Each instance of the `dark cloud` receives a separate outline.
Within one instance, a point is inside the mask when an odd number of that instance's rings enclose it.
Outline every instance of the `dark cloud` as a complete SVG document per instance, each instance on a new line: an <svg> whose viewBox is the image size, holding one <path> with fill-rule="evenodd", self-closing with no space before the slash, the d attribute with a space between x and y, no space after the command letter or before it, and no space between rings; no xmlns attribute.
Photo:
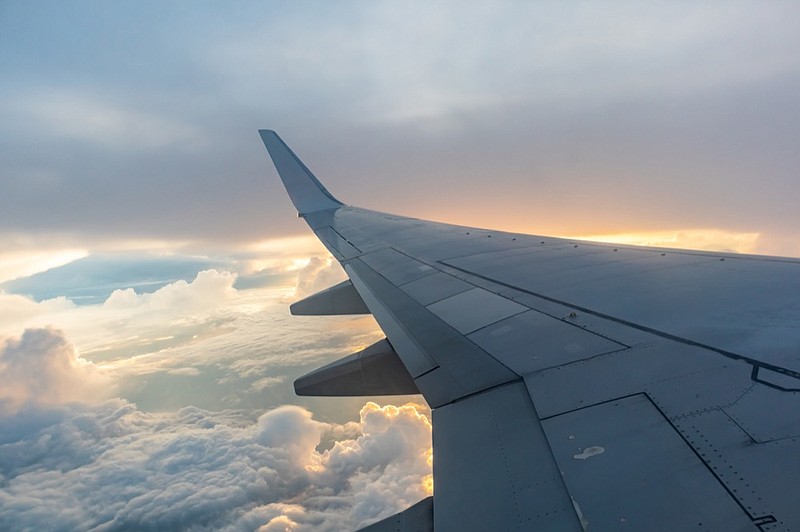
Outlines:
<svg viewBox="0 0 800 532"><path fill-rule="evenodd" d="M793 102L800 80L796 5L755 3L643 6L624 4L498 3L468 11L447 2L439 4L339 4L336 8L282 4L227 6L188 10L146 3L133 12L123 7L88 4L46 10L20 3L7 7L0 33L5 52L0 71L5 96L0 112L1 197L0 232L68 231L89 240L140 237L208 239L231 242L302 231L254 130L275 127L335 192L351 203L484 225L571 232L710 227L785 235L796 229L798 151L791 141L797 136L798 108Z"/></svg>

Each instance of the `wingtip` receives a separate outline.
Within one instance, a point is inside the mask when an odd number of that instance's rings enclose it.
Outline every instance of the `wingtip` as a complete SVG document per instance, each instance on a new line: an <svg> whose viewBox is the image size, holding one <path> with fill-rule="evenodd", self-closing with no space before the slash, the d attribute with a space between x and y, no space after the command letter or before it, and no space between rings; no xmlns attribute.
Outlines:
<svg viewBox="0 0 800 532"><path fill-rule="evenodd" d="M268 129L259 129L260 136L271 157L277 171L283 182L288 193L300 215L321 210L340 207L344 204L331 195L312 173L292 151L275 131Z"/></svg>

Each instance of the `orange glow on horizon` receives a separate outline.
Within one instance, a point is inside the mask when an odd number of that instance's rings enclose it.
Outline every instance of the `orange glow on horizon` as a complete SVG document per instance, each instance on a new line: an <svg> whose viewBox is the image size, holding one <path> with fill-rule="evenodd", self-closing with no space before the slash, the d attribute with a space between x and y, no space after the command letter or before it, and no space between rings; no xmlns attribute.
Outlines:
<svg viewBox="0 0 800 532"><path fill-rule="evenodd" d="M750 254L758 252L761 234L756 232L734 232L717 229L690 229L686 230L641 232L627 232L597 235L573 235L566 237L575 239L599 242L656 247L729 252Z"/></svg>

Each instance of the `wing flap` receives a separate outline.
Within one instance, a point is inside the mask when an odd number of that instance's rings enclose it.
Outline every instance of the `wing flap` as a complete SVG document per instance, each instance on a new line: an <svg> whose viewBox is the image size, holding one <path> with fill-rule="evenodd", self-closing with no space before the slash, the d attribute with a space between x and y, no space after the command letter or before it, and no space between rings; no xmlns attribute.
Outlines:
<svg viewBox="0 0 800 532"><path fill-rule="evenodd" d="M623 529L657 531L693 530L758 531L751 519L723 487L704 464L643 393L571 412L545 420L542 424L569 492L581 510L589 530L612 530Z"/></svg>
<svg viewBox="0 0 800 532"><path fill-rule="evenodd" d="M524 530L579 531L583 529L530 399L522 383L511 383L433 410L435 528L442 530Z"/></svg>
<svg viewBox="0 0 800 532"><path fill-rule="evenodd" d="M434 528L433 518L434 512L432 496L422 500L403 511L359 530L359 532L432 532Z"/></svg>

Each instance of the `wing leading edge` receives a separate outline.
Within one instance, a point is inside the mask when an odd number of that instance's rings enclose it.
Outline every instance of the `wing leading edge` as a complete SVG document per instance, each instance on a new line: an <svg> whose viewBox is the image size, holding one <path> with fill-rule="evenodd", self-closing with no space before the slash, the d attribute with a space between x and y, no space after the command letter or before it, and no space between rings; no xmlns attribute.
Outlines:
<svg viewBox="0 0 800 532"><path fill-rule="evenodd" d="M431 521L437 530L543 530L619 529L782 530L800 526L793 502L798 495L800 436L800 356L800 305L800 261L598 244L482 230L410 219L346 206L334 198L273 131L260 133L296 209L347 272L351 284L335 289L356 302L339 308L368 308L388 337L369 369L362 355L313 373L317 389L384 389L418 389L433 409L434 500L372 526L369 530L422 529ZM330 292L317 298L325 309L337 308ZM406 385L387 385L393 373Z"/></svg>

